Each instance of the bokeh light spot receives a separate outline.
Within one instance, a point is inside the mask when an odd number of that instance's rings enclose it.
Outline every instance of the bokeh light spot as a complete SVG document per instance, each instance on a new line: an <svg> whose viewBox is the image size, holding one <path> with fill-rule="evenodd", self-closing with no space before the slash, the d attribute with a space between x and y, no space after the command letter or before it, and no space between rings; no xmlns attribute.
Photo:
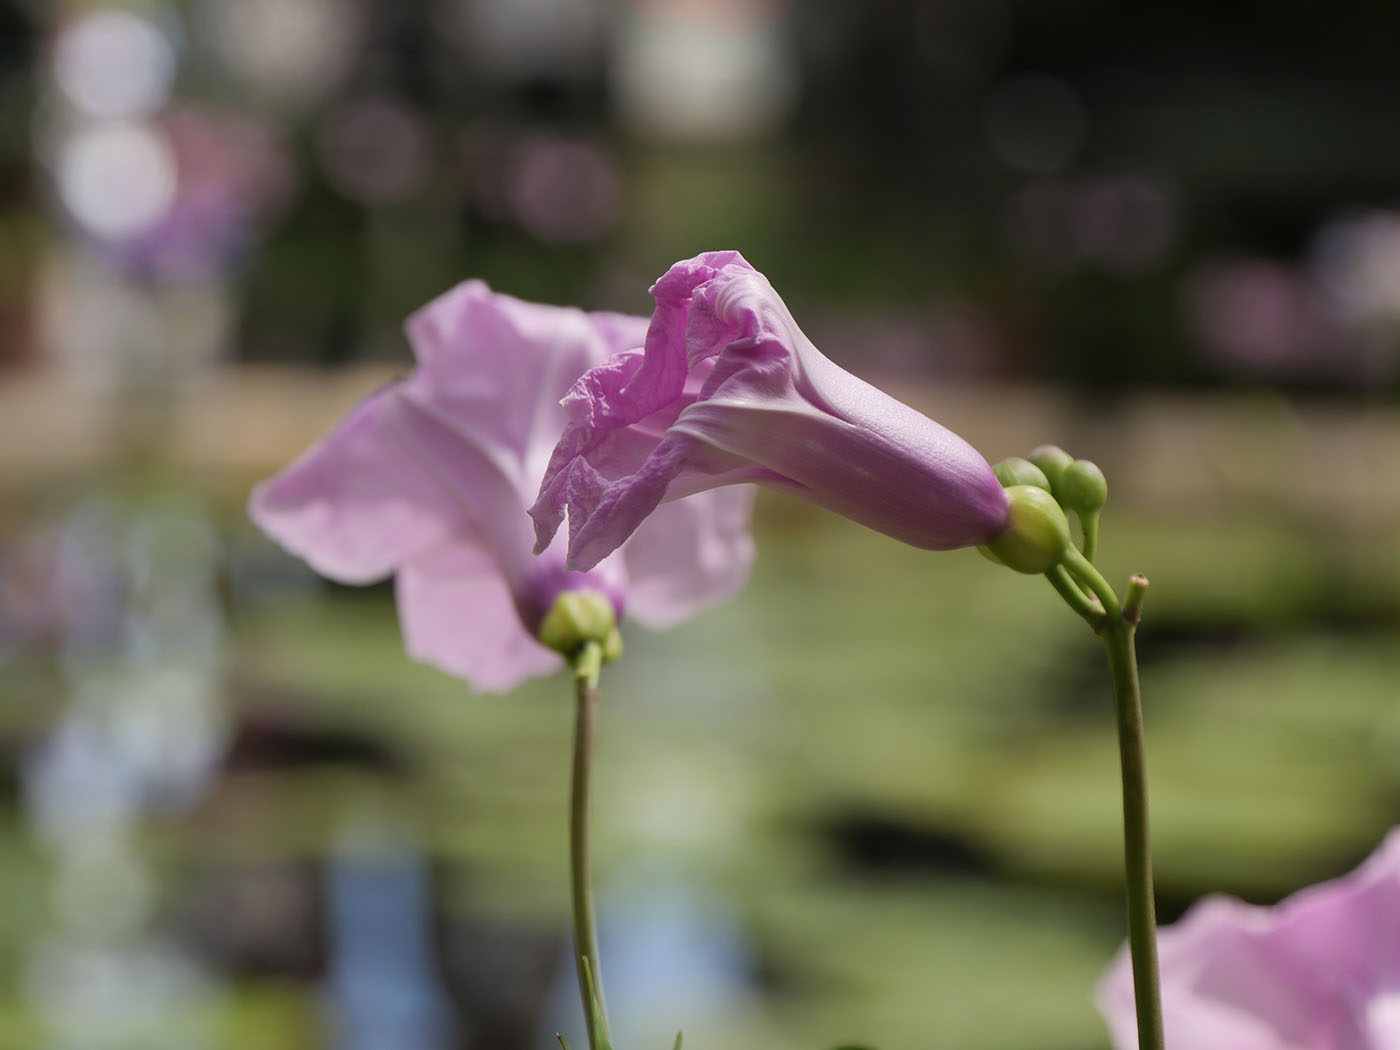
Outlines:
<svg viewBox="0 0 1400 1050"><path fill-rule="evenodd" d="M134 122L111 122L79 129L63 143L58 156L57 182L60 196L73 218L89 233L104 240L119 240L139 235L160 220L173 201L178 176L174 154L167 141L153 129Z"/></svg>
<svg viewBox="0 0 1400 1050"><path fill-rule="evenodd" d="M169 41L152 22L128 10L99 9L78 19L58 37L53 54L53 75L64 96L78 109L94 117L132 117L149 113L163 104L169 95L175 72L175 53Z"/></svg>

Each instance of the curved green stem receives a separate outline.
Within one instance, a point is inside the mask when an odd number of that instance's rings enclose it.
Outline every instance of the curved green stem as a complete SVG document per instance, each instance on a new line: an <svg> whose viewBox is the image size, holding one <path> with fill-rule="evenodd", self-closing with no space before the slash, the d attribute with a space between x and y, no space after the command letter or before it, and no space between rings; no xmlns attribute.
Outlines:
<svg viewBox="0 0 1400 1050"><path fill-rule="evenodd" d="M1086 594L1069 574L1063 565L1056 565L1044 575L1064 601L1097 632L1104 618L1104 610L1100 602Z"/></svg>
<svg viewBox="0 0 1400 1050"><path fill-rule="evenodd" d="M595 642L588 642L573 661L576 702L570 813L570 861L574 951L580 992L591 1050L599 1050L611 1044L603 995L597 945L589 851L589 806L594 727L598 698L598 683L602 648Z"/></svg>
<svg viewBox="0 0 1400 1050"><path fill-rule="evenodd" d="M1070 545L1061 563L1071 576L1079 582L1102 603L1106 615L1105 626L1108 621L1120 620L1122 607L1113 589L1099 571L1079 550Z"/></svg>
<svg viewBox="0 0 1400 1050"><path fill-rule="evenodd" d="M1139 574L1130 580L1127 602L1121 604L1107 581L1080 552L1071 548L1064 561L1064 569L1098 597L1105 613L1093 625L1105 644L1113 682L1122 785L1125 870L1129 939L1140 1050L1164 1050L1153 882L1150 845L1143 717L1135 647L1135 632L1149 581ZM1076 602L1067 596L1066 600L1080 612Z"/></svg>
<svg viewBox="0 0 1400 1050"><path fill-rule="evenodd" d="M1090 513L1079 513L1078 515L1083 535L1082 551L1086 560L1092 563L1097 553L1100 515L1098 511Z"/></svg>

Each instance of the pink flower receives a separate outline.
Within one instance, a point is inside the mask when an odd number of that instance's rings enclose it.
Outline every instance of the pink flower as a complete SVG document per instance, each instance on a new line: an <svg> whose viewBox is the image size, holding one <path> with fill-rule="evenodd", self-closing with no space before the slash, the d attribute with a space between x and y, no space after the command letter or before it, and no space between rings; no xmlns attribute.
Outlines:
<svg viewBox="0 0 1400 1050"><path fill-rule="evenodd" d="M1344 877L1304 889L1272 908L1252 906L1230 897L1212 896L1196 904L1180 922L1159 931L1165 1033L1170 1050L1400 1050L1400 829L1394 829L1368 861ZM1098 986L1096 999L1118 1050L1136 1049L1132 976L1126 949L1120 952Z"/></svg>
<svg viewBox="0 0 1400 1050"><path fill-rule="evenodd" d="M786 490L918 548L946 549L985 543L1006 526L1008 499L989 465L970 445L943 427L834 365L807 340L767 280L734 251L705 254L673 266L651 289L657 305L642 349L621 353L580 378L563 402L570 419L552 459L532 513L540 547L551 542L568 508L571 568L590 568L627 540L662 503L699 491L754 481Z"/></svg>
<svg viewBox="0 0 1400 1050"><path fill-rule="evenodd" d="M325 576L347 583L367 583L394 574L400 619L409 655L461 677L481 691L504 691L560 665L560 657L536 642L533 634L561 591L600 590L649 627L668 627L742 587L752 559L749 494L738 489L683 501L635 535L622 550L581 574L565 570L562 543L533 557L530 524L525 512L565 421L558 399L584 370L641 341L646 325L641 318L527 303L489 290L479 281L467 281L417 311L405 326L418 363L411 375L372 394L299 459L254 490L248 511L262 530Z"/></svg>

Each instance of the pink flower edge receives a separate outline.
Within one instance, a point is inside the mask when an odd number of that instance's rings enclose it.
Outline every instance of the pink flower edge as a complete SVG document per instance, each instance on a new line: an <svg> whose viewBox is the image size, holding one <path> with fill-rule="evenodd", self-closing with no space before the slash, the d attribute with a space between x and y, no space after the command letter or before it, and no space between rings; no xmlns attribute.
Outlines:
<svg viewBox="0 0 1400 1050"><path fill-rule="evenodd" d="M1272 907L1254 906L1226 896L1202 898L1178 923L1162 928L1158 935L1165 1033L1171 1050L1311 1050L1325 1046L1358 1050L1394 1050L1400 1046L1400 829L1394 829L1367 860L1350 874L1305 888ZM1117 1050L1136 1050L1137 1042L1130 957L1124 945L1099 982L1094 996Z"/></svg>

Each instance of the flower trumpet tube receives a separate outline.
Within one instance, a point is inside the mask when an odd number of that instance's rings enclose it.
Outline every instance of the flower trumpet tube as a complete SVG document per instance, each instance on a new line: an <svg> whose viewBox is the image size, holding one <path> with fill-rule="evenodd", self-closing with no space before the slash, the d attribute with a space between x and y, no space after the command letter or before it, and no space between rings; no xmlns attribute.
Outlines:
<svg viewBox="0 0 1400 1050"><path fill-rule="evenodd" d="M415 312L405 327L417 361L412 374L370 395L299 459L253 490L249 514L267 534L328 578L362 584L394 575L401 626L410 655L466 680L479 691L502 692L562 665L562 656L539 641L559 639L559 616L550 619L560 595L578 592L604 597L618 619L625 611L650 627L667 627L742 588L754 553L747 526L752 495L738 488L674 503L614 553L580 573L565 569L563 542L532 555L533 536L526 513L566 419L558 400L584 371L643 341L646 319L522 302L469 280Z"/></svg>
<svg viewBox="0 0 1400 1050"><path fill-rule="evenodd" d="M663 504L693 493L751 481L782 489L918 548L947 549L985 544L1007 528L1009 499L984 458L959 436L833 364L805 337L768 281L735 251L700 255L672 267L651 289L657 304L642 348L625 352L584 374L563 399L568 421L531 512L536 524L537 550L547 550L568 511L570 569L590 570L625 542Z"/></svg>

